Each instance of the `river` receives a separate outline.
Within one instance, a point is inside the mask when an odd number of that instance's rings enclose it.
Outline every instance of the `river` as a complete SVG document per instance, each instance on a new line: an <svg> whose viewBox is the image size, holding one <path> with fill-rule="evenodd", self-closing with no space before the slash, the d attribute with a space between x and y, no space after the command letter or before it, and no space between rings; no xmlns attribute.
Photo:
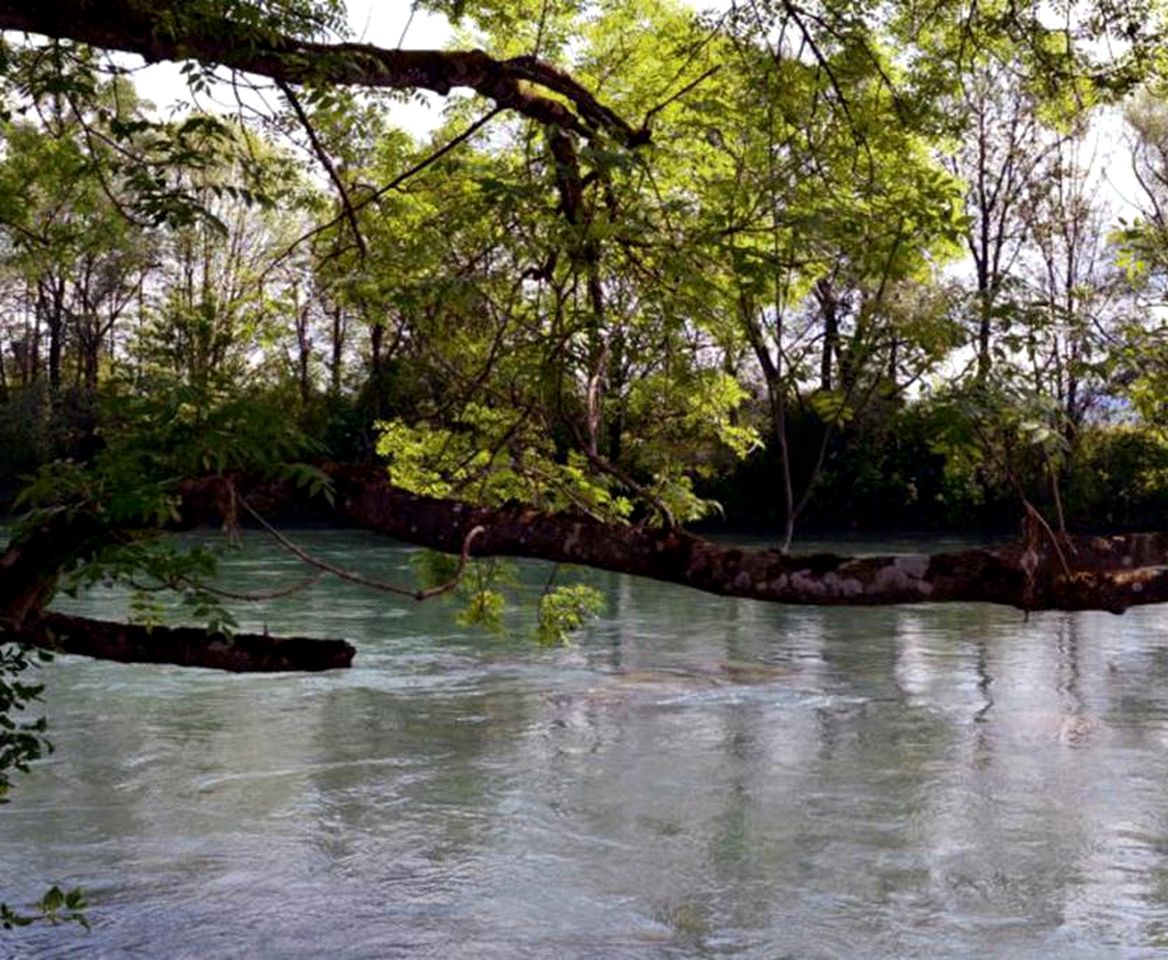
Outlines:
<svg viewBox="0 0 1168 960"><path fill-rule="evenodd" d="M594 572L586 576L608 595L607 611L568 646L545 650L532 643L530 610L518 609L501 638L456 626L449 604L409 602L333 581L244 611L241 627L348 637L359 646L353 670L317 675L237 675L61 657L41 671L56 753L16 781L11 803L0 808L0 895L25 903L53 882L86 888L92 932L69 926L0 933L0 956L190 958L591 958L1148 957L1168 954L1168 610L1145 608L1125 614L1022 614L979 604L863 609L781 608ZM299 536L316 553L385 579L407 579L412 548L357 532L311 531ZM293 561L251 536L225 566L233 588L270 588L300 576ZM68 606L101 617L125 611L126 596L99 590ZM520 590L534 595L548 568L523 564Z"/></svg>

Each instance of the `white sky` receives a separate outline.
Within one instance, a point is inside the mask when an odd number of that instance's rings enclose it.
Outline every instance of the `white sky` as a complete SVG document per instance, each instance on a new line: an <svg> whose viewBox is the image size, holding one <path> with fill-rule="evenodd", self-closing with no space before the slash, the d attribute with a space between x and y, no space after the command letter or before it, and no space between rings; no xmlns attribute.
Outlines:
<svg viewBox="0 0 1168 960"><path fill-rule="evenodd" d="M420 11L411 15L410 4L403 0L347 0L350 24L356 40L387 48L439 49L447 43L453 34L445 19ZM395 108L393 113L394 121L415 134L426 133L437 125L443 99L433 94L423 94L427 106L420 103L404 104Z"/></svg>
<svg viewBox="0 0 1168 960"><path fill-rule="evenodd" d="M408 4L401 0L377 3L370 0L348 0L349 18L356 39L376 45L390 48L400 46L421 49L441 47L451 36L451 31L444 19L428 13L419 12L411 16Z"/></svg>
<svg viewBox="0 0 1168 960"><path fill-rule="evenodd" d="M404 0L348 0L349 18L354 40L388 48L440 49L449 41L453 32L444 18L421 12L411 15L410 4ZM134 77L140 95L152 101L164 114L177 104L189 103L191 98L188 87L177 66L171 63L162 63L143 68L135 72ZM443 98L430 94L423 94L417 102L403 103L392 108L395 122L416 135L422 135L437 126ZM206 108L212 104L200 103Z"/></svg>

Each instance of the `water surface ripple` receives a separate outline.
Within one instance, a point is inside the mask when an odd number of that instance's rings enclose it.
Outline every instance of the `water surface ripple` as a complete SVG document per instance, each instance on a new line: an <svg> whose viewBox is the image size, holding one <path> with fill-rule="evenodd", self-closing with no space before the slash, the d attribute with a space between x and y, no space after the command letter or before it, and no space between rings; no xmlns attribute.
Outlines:
<svg viewBox="0 0 1168 960"><path fill-rule="evenodd" d="M403 602L333 582L247 611L242 627L349 637L360 647L354 670L322 675L242 676L61 658L42 672L56 753L19 782L0 818L4 897L27 902L51 882L84 886L91 901L92 934L61 926L0 935L0 954L14 957L271 958L570 958L1150 957L1168 954L1168 611L1032 616L981 606L816 610L709 597L680 588L591 573L610 598L607 614L567 649L542 650L529 641L530 613L518 613L504 639L457 628L447 606ZM301 536L316 551L388 580L406 577L412 549L358 533L314 530ZM292 563L255 538L227 566L235 588L270 588L299 575ZM72 607L111 616L127 598L96 592ZM533 564L521 570L533 593L548 575Z"/></svg>

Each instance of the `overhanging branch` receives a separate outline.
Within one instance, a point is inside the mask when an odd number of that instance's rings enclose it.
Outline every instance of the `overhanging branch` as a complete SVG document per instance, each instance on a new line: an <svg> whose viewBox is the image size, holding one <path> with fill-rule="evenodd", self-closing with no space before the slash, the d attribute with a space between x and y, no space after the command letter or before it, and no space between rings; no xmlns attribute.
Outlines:
<svg viewBox="0 0 1168 960"><path fill-rule="evenodd" d="M237 672L317 671L350 667L355 648L344 640L238 633L228 636L193 627L153 627L104 621L55 613L47 614L0 628L0 640L17 640L55 652L76 654L121 662L154 663L193 666Z"/></svg>
<svg viewBox="0 0 1168 960"><path fill-rule="evenodd" d="M866 606L931 602L987 602L1025 609L1102 610L1120 613L1132 606L1168 601L1168 533L1076 538L1060 542L1061 558L1046 540L941 553L888 556L786 555L773 550L751 550L715 543L682 530L605 523L582 515L547 513L519 505L491 508L412 494L391 485L383 468L330 465L326 468L334 484L331 519L460 556L459 573L470 556L514 556L585 566L682 585L714 594L788 604ZM123 661L176 663L230 670L317 670L348 666L354 649L343 641L241 634L228 638L196 628L151 628L45 613L42 608L59 573L97 542L100 534L84 511L60 511L46 515L35 532L18 537L0 556L0 640L15 639L58 650ZM210 477L184 483L181 492L184 524L193 525L218 521L237 488L268 509L304 510L307 494L289 483L248 484L241 478ZM442 593L449 584L422 593Z"/></svg>
<svg viewBox="0 0 1168 960"><path fill-rule="evenodd" d="M524 557L596 568L683 585L714 594L787 604L867 606L932 602L988 602L1022 609L1101 610L1119 613L1133 606L1168 601L1168 535L1154 533L1107 537L1077 537L1067 542L1074 550L1056 550L1047 541L939 553L883 556L786 555L774 550L751 550L713 542L683 530L605 523L586 516L542 512L522 505L490 508L412 494L391 485L383 467L328 467L335 485L333 519L452 554L464 552L470 531L484 528L469 547L472 555ZM202 510L215 505L214 480L189 487L190 520L201 523L209 517ZM286 487L267 490L270 510L282 498L288 507L305 496Z"/></svg>
<svg viewBox="0 0 1168 960"><path fill-rule="evenodd" d="M329 43L298 38L260 24L239 22L203 5L181 2L151 4L136 0L0 0L0 30L28 32L83 43L100 49L137 54L148 62L195 60L263 76L284 84L333 84L379 88L429 90L446 96L453 88L467 88L531 119L587 136L600 129L630 147L648 140L647 131L634 129L574 79L553 66L528 56L501 61L480 50L458 51L384 49L368 44L347 42Z"/></svg>

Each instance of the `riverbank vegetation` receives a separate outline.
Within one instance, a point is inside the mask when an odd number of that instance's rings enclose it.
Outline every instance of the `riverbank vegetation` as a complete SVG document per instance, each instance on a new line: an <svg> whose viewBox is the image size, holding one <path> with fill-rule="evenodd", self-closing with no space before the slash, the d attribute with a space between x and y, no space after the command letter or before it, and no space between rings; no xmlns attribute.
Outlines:
<svg viewBox="0 0 1168 960"><path fill-rule="evenodd" d="M253 466L257 458L387 459L403 488L495 503L513 500L618 519L715 520L769 530L786 546L797 527L1015 528L1024 498L1060 524L1105 529L1157 526L1168 489L1168 451L1160 402L1166 113L1153 68L1154 36L1135 35L1123 55L1099 63L1064 25L1031 13L927 16L905 4L883 21L841 4L818 12L756 2L712 16L649 2L467 11L460 23L497 58L532 55L571 74L595 115L574 104L583 135L482 97L453 98L434 134L417 137L392 125L394 98L334 83L330 65L208 111L191 107L166 119L135 90L133 74L67 37L7 40L0 287L0 488L11 505L27 475L53 462L91 463L119 431L142 435L184 475ZM242 45L245 30L337 30L275 5L223 43ZM190 79L212 105L213 70L191 66ZM1102 36L1131 25L1102 20L1073 26ZM256 124L261 95L280 103ZM107 45L135 49L132 29Z"/></svg>

